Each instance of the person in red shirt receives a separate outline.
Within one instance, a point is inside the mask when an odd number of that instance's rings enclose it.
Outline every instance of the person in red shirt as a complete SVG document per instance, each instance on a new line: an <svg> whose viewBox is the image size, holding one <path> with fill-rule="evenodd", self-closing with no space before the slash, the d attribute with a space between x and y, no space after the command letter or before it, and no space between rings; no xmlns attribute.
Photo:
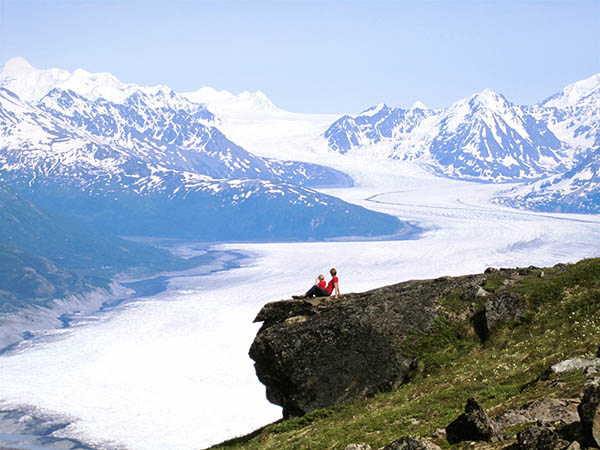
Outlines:
<svg viewBox="0 0 600 450"><path fill-rule="evenodd" d="M334 290L335 290L335 299L339 298L339 294L340 294L338 281L337 272L335 268L332 268L330 271L332 278L327 285L325 289L329 294L330 295L332 295Z"/></svg>
<svg viewBox="0 0 600 450"><path fill-rule="evenodd" d="M335 290L335 299L339 298L339 294L340 294L338 281L337 272L335 268L331 268L330 272L332 279L325 285L324 277L321 275L316 279L316 284L309 289L305 294L299 295L293 295L292 298L297 299L303 298L320 297L324 297L331 296Z"/></svg>

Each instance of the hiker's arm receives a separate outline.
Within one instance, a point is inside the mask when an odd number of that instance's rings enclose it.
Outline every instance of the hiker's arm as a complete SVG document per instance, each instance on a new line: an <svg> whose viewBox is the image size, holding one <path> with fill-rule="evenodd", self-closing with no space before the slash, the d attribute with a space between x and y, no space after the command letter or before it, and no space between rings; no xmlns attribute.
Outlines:
<svg viewBox="0 0 600 450"><path fill-rule="evenodd" d="M338 282L334 282L335 296L336 300L339 297L340 293L339 286Z"/></svg>

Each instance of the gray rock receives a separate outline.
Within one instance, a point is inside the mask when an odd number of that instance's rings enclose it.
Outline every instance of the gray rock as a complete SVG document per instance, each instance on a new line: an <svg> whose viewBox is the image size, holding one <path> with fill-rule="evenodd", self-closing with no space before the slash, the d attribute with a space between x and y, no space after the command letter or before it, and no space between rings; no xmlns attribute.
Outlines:
<svg viewBox="0 0 600 450"><path fill-rule="evenodd" d="M353 444L349 444L343 449L346 450L371 450L371 448L369 445L365 444L357 444L351 443Z"/></svg>
<svg viewBox="0 0 600 450"><path fill-rule="evenodd" d="M440 447L422 438L408 436L399 439L393 442L386 446L383 450L441 450Z"/></svg>
<svg viewBox="0 0 600 450"><path fill-rule="evenodd" d="M550 371L555 374L572 371L579 370L585 371L589 375L595 374L600 368L600 358L575 358L573 359L565 360L551 366Z"/></svg>
<svg viewBox="0 0 600 450"><path fill-rule="evenodd" d="M553 428L540 424L536 424L518 433L517 438L520 450L556 450L560 449L559 436Z"/></svg>
<svg viewBox="0 0 600 450"><path fill-rule="evenodd" d="M489 418L481 405L474 398L469 398L465 408L465 412L446 427L446 436L449 443L453 444L464 441L483 441L490 442L502 440L502 435L498 428Z"/></svg>
<svg viewBox="0 0 600 450"><path fill-rule="evenodd" d="M501 323L514 321L520 319L528 310L527 304L515 294L511 292L504 291L491 297L491 298L486 301L485 308L485 319L488 337Z"/></svg>
<svg viewBox="0 0 600 450"><path fill-rule="evenodd" d="M300 416L317 409L334 405L354 396L366 396L395 389L407 381L414 364L414 359L404 354L403 342L416 330L424 331L432 324L439 312L439 301L449 293L472 283L476 276L449 279L411 281L377 289L364 293L343 295L339 301L325 301L316 306L304 301L285 301L269 303L260 312L256 320L264 322L250 349L249 355L255 362L255 369L259 379L266 387L268 400L283 407L284 418ZM288 319L301 316L297 321Z"/></svg>
<svg viewBox="0 0 600 450"><path fill-rule="evenodd" d="M487 291L477 284L473 284L473 285L466 289L463 295L463 300L470 302L474 302L489 295Z"/></svg>
<svg viewBox="0 0 600 450"><path fill-rule="evenodd" d="M579 415L577 409L580 399L564 399L543 398L534 401L517 408L507 411L493 419L494 421L501 429L524 423L531 423L540 422L544 424L560 422L563 424L570 424L579 421Z"/></svg>
<svg viewBox="0 0 600 450"><path fill-rule="evenodd" d="M406 340L416 333L427 331L439 316L455 321L469 321L478 324L485 319L475 321L475 302L463 295L470 288L472 296L483 295L478 289L490 277L498 276L489 273L459 277L442 277L432 280L409 281L363 293L343 295L339 300L321 299L312 301L300 300L287 300L265 304L255 320L263 323L250 349L250 357L254 360L257 377L265 385L268 400L283 407L284 418L300 416L317 409L332 406L352 397L372 395L381 392L393 390L410 379L419 355L406 355ZM510 297L500 296L498 306L493 302L490 314L502 311L502 304L509 310L502 317L512 313ZM458 291L462 295L453 298L451 308L444 302ZM509 276L515 275L518 271L502 269Z"/></svg>
<svg viewBox="0 0 600 450"><path fill-rule="evenodd" d="M600 413L599 409L600 401L600 385L597 383L590 383L586 388L578 410L583 430L587 438L600 445Z"/></svg>

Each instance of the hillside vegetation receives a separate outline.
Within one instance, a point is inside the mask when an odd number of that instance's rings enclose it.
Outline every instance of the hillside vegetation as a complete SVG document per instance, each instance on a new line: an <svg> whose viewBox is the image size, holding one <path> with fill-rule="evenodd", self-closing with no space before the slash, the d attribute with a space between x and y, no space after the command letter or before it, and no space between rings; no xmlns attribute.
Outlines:
<svg viewBox="0 0 600 450"><path fill-rule="evenodd" d="M589 375L577 370L555 374L546 371L551 365L575 357L595 357L600 341L600 259L587 259L572 265L558 265L551 268L531 268L520 270L492 270L481 287L490 295L510 292L526 302L528 311L518 320L501 323L488 335L479 328L478 315L484 308L486 296L467 299L466 286L447 294L441 302L443 312L426 332L415 332L404 343L405 353L414 357L416 361L408 382L392 392L380 393L368 398L353 398L341 404L314 411L304 416L274 423L249 435L217 445L213 449L343 449L350 443L368 444L373 449L380 449L399 438L408 435L424 437L443 448L473 448L500 449L514 444L517 433L529 425L522 423L503 429L504 441L496 443L482 442L466 442L450 445L439 429L443 429L463 412L467 398L473 397L481 403L490 417L496 417L505 412L541 398L580 398Z"/></svg>

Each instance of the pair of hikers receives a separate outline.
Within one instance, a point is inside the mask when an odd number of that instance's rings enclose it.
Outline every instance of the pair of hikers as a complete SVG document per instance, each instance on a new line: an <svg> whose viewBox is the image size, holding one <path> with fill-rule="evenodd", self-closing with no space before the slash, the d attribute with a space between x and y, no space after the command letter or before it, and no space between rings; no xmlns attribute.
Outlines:
<svg viewBox="0 0 600 450"><path fill-rule="evenodd" d="M295 299L317 297L327 297L332 295L335 290L335 299L339 298L339 294L340 294L338 281L337 272L335 268L333 268L329 271L332 277L330 281L326 283L323 275L319 275L315 281L315 285L314 285L304 294L291 296Z"/></svg>

